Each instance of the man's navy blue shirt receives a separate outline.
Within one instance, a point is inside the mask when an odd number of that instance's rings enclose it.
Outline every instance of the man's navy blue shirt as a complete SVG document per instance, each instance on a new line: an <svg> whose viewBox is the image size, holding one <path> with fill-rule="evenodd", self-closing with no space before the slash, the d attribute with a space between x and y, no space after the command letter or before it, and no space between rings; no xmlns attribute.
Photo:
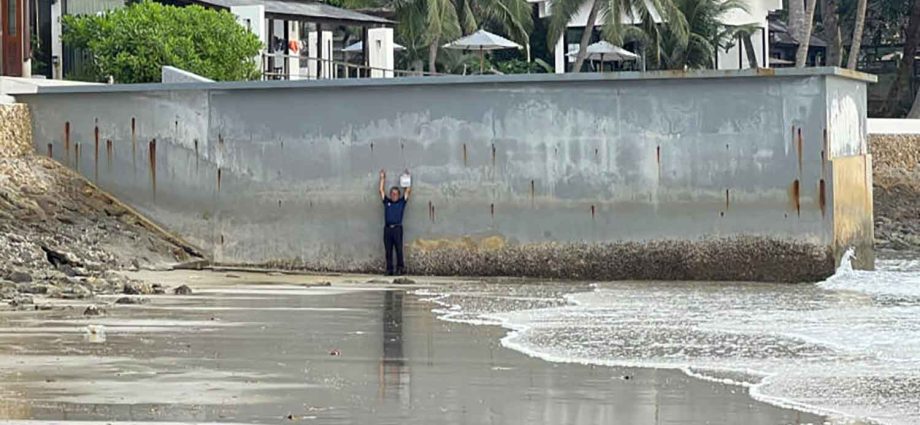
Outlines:
<svg viewBox="0 0 920 425"><path fill-rule="evenodd" d="M401 225L402 223L404 210L406 203L405 197L400 197L400 199L395 202L391 201L389 197L382 200L385 207L385 225Z"/></svg>

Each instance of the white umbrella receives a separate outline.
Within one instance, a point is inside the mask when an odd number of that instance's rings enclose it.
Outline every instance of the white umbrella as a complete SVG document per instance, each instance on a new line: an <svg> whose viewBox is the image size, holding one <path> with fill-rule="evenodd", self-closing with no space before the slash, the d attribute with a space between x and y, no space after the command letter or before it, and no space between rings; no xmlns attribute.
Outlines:
<svg viewBox="0 0 920 425"><path fill-rule="evenodd" d="M363 52L363 41L359 41L348 46L340 50L343 52L353 53L356 52ZM405 50L405 47L396 43L393 43L393 49L397 51L401 50Z"/></svg>
<svg viewBox="0 0 920 425"><path fill-rule="evenodd" d="M513 48L522 48L519 44L484 30L479 30L471 34L444 45L444 48L463 50L478 50L480 54L480 72L484 72L484 51L499 50Z"/></svg>
<svg viewBox="0 0 920 425"><path fill-rule="evenodd" d="M623 48L614 45L606 41L600 41L587 46L586 51L587 54L586 59L604 62L609 61L629 61L639 59L638 55ZM578 52L578 48L567 53L567 56L577 56Z"/></svg>

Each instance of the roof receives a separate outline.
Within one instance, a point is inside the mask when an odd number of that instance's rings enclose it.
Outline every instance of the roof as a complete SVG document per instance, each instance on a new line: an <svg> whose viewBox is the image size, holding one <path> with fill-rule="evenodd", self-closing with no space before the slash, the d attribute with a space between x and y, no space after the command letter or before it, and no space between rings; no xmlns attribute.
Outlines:
<svg viewBox="0 0 920 425"><path fill-rule="evenodd" d="M195 3L225 8L229 8L233 6L264 5L266 15L270 15L297 18L313 22L325 22L370 26L387 26L396 23L387 19L329 5L324 3L309 1L287 0L188 0Z"/></svg>
<svg viewBox="0 0 920 425"><path fill-rule="evenodd" d="M769 19L768 25L772 44L781 44L794 46L798 46L798 42L789 32L786 24L776 19ZM814 31L812 31L809 44L810 47L827 47L827 43L822 39L814 35Z"/></svg>

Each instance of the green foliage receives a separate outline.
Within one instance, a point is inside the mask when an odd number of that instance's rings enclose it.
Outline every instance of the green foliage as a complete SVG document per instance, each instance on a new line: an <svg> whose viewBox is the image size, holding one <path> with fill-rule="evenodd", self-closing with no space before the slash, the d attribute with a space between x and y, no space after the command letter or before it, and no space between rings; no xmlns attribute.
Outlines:
<svg viewBox="0 0 920 425"><path fill-rule="evenodd" d="M529 63L524 60L518 59L511 59L493 63L494 67L499 71L505 74L545 73L553 73L553 67L543 60L538 58Z"/></svg>
<svg viewBox="0 0 920 425"><path fill-rule="evenodd" d="M640 22L639 26L646 32L657 31L653 16L657 13L669 25L671 34L681 42L687 38L686 20L676 5L676 0L557 0L553 5L553 13L550 17L547 42L549 46L554 46L556 42L563 34L572 18L577 15L583 5L590 5L597 2L599 20L602 25L601 31L604 39L616 45L620 45L630 35L630 28L624 24L624 17Z"/></svg>
<svg viewBox="0 0 920 425"><path fill-rule="evenodd" d="M433 44L441 45L482 28L501 34L523 45L528 43L533 26L532 15L532 6L524 0L378 0L380 6L391 8L396 11L398 25L396 29L396 41L407 48L403 55L407 63L418 63L429 59L429 47ZM441 52L439 63L445 70L464 69L458 55ZM372 0L348 0L352 1L374 1Z"/></svg>
<svg viewBox="0 0 920 425"><path fill-rule="evenodd" d="M63 42L88 53L90 65L85 71L90 80L105 81L110 74L117 83L159 82L162 65L174 66L216 80L245 80L259 78L259 68L253 58L258 56L262 46L257 37L237 23L235 17L227 11L217 11L194 6L181 8L145 1L99 15L77 16L63 16Z"/></svg>
<svg viewBox="0 0 920 425"><path fill-rule="evenodd" d="M729 26L722 23L721 18L733 10L747 10L745 3L740 0L674 0L675 5L685 19L688 37L675 35L670 24L664 24L658 40L661 46L657 49L659 66L664 69L703 68L714 68L714 59L719 49L726 49L732 45L738 34L748 35L756 30L754 26Z"/></svg>

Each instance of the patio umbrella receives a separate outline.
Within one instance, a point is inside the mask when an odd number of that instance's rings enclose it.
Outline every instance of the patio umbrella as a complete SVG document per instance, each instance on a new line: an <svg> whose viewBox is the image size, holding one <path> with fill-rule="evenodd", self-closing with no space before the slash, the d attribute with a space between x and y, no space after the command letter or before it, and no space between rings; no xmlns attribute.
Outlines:
<svg viewBox="0 0 920 425"><path fill-rule="evenodd" d="M342 52L352 53L357 52L363 52L363 41L359 41L341 49ZM395 51L405 50L405 47L396 43L393 43L393 47Z"/></svg>
<svg viewBox="0 0 920 425"><path fill-rule="evenodd" d="M600 41L595 43L588 45L586 49L587 54L586 59L603 62L610 61L626 61L637 60L640 56L623 48L614 45L606 41ZM577 56L578 48L567 53L567 56Z"/></svg>
<svg viewBox="0 0 920 425"><path fill-rule="evenodd" d="M473 33L442 46L445 48L463 50L478 50L480 55L480 74L484 71L484 51L499 50L513 48L522 48L519 44L487 31L481 29Z"/></svg>

